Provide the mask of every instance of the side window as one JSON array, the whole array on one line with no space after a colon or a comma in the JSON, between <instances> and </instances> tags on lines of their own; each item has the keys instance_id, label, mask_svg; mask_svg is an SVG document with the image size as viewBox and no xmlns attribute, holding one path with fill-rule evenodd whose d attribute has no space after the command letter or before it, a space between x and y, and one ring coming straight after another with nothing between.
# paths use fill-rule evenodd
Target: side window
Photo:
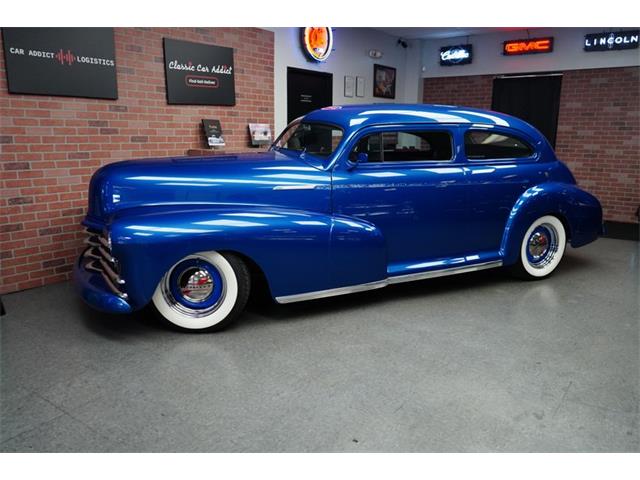
<instances>
[{"instance_id":1,"label":"side window","mask_svg":"<svg viewBox=\"0 0 640 480\"><path fill-rule=\"evenodd\" d=\"M533 149L525 142L515 137L484 130L469 130L465 132L465 149L467 158L472 160L485 159L496 159L517 158L530 157L533 153Z\"/></svg>"},{"instance_id":2,"label":"side window","mask_svg":"<svg viewBox=\"0 0 640 480\"><path fill-rule=\"evenodd\" d=\"M367 162L381 162L382 160L381 147L380 149L381 141L381 134L373 134L363 137L357 144L350 156L351 161L356 161L358 153L363 153L367 155Z\"/></svg>"},{"instance_id":3,"label":"side window","mask_svg":"<svg viewBox=\"0 0 640 480\"><path fill-rule=\"evenodd\" d=\"M453 157L451 133L442 131L400 131L396 132L384 132L367 136L360 140L350 156L353 161L359 153L366 153L368 162L401 162L414 161L418 162L429 161L449 161Z\"/></svg>"}]
</instances>

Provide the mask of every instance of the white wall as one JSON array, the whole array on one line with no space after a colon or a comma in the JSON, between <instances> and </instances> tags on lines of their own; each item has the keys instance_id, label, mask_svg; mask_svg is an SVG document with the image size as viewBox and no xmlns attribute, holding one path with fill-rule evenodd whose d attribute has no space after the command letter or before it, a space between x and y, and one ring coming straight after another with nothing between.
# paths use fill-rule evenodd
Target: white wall
<instances>
[{"instance_id":1,"label":"white wall","mask_svg":"<svg viewBox=\"0 0 640 480\"><path fill-rule=\"evenodd\" d=\"M422 41L412 41L406 49L397 44L398 38L369 28L334 28L334 50L328 60L320 63L311 61L304 55L300 43L300 28L270 28L274 33L275 57L274 61L275 105L275 135L279 134L287 123L287 66L325 72L333 73L333 104L404 102L415 103L420 100L422 83L420 77ZM397 68L396 93L396 100L373 97L373 67L376 63ZM344 78L347 75L355 77L360 76L365 78L365 97L344 97ZM372 59L367 55L370 49L380 50L384 55L379 59Z\"/></svg>"},{"instance_id":2,"label":"white wall","mask_svg":"<svg viewBox=\"0 0 640 480\"><path fill-rule=\"evenodd\" d=\"M606 28L536 28L529 31L531 37L554 36L554 48L552 53L506 57L502 53L503 41L527 38L527 30L501 32L453 38L422 41L422 77L439 77L533 72L630 66L640 65L640 49L602 52L585 52L583 48L584 34L628 29ZM443 67L439 65L439 53L441 46L471 43L473 47L473 62L467 65Z\"/></svg>"}]
</instances>

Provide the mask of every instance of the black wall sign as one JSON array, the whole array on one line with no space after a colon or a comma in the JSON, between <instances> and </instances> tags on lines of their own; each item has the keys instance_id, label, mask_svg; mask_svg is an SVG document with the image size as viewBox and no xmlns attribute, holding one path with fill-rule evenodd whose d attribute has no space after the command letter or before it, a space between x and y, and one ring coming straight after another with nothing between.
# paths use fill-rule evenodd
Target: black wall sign
<instances>
[{"instance_id":1,"label":"black wall sign","mask_svg":"<svg viewBox=\"0 0 640 480\"><path fill-rule=\"evenodd\" d=\"M607 32L585 35L584 42L584 50L588 52L595 51L621 50L628 49L637 49L639 46L639 30L631 30L629 31Z\"/></svg>"},{"instance_id":2,"label":"black wall sign","mask_svg":"<svg viewBox=\"0 0 640 480\"><path fill-rule=\"evenodd\" d=\"M117 84L113 30L109 28L3 28L2 30L8 89L10 93L52 95L112 99L117 99Z\"/></svg>"},{"instance_id":3,"label":"black wall sign","mask_svg":"<svg viewBox=\"0 0 640 480\"><path fill-rule=\"evenodd\" d=\"M235 105L235 87L233 53L233 49L229 48L163 38L168 104L214 105Z\"/></svg>"},{"instance_id":4,"label":"black wall sign","mask_svg":"<svg viewBox=\"0 0 640 480\"><path fill-rule=\"evenodd\" d=\"M472 44L465 44L461 45L440 47L440 66L448 66L470 64L472 61L473 53L472 48Z\"/></svg>"}]
</instances>

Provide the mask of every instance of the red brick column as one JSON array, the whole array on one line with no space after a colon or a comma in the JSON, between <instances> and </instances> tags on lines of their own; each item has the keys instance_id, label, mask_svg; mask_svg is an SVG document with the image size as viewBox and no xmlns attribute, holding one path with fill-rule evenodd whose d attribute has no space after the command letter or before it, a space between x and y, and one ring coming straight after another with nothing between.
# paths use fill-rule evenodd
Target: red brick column
<instances>
[{"instance_id":1,"label":"red brick column","mask_svg":"<svg viewBox=\"0 0 640 480\"><path fill-rule=\"evenodd\" d=\"M119 96L118 101L8 94L3 56L0 55L0 265L0 292L5 293L68 279L74 261L82 247L82 235L79 223L86 209L88 181L93 172L102 165L127 158L184 155L188 149L205 147L201 126L201 118L219 118L222 124L228 152L249 151L248 122L274 124L273 85L274 45L272 32L250 28L114 28ZM180 106L167 105L166 98L162 39L166 37L219 45L234 48L237 103L235 107Z\"/></svg>"}]
</instances>

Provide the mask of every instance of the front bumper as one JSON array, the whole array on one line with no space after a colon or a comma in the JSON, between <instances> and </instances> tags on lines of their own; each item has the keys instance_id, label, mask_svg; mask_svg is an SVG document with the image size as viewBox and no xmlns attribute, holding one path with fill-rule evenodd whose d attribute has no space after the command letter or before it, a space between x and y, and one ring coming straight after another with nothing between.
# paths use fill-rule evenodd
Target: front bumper
<instances>
[{"instance_id":1,"label":"front bumper","mask_svg":"<svg viewBox=\"0 0 640 480\"><path fill-rule=\"evenodd\" d=\"M122 295L115 293L113 288L109 284L109 279L99 271L91 267L93 259L87 255L92 250L88 247L79 258L74 267L73 274L73 278L77 291L86 303L98 310L111 313L129 313L133 311L132 307Z\"/></svg>"}]
</instances>

